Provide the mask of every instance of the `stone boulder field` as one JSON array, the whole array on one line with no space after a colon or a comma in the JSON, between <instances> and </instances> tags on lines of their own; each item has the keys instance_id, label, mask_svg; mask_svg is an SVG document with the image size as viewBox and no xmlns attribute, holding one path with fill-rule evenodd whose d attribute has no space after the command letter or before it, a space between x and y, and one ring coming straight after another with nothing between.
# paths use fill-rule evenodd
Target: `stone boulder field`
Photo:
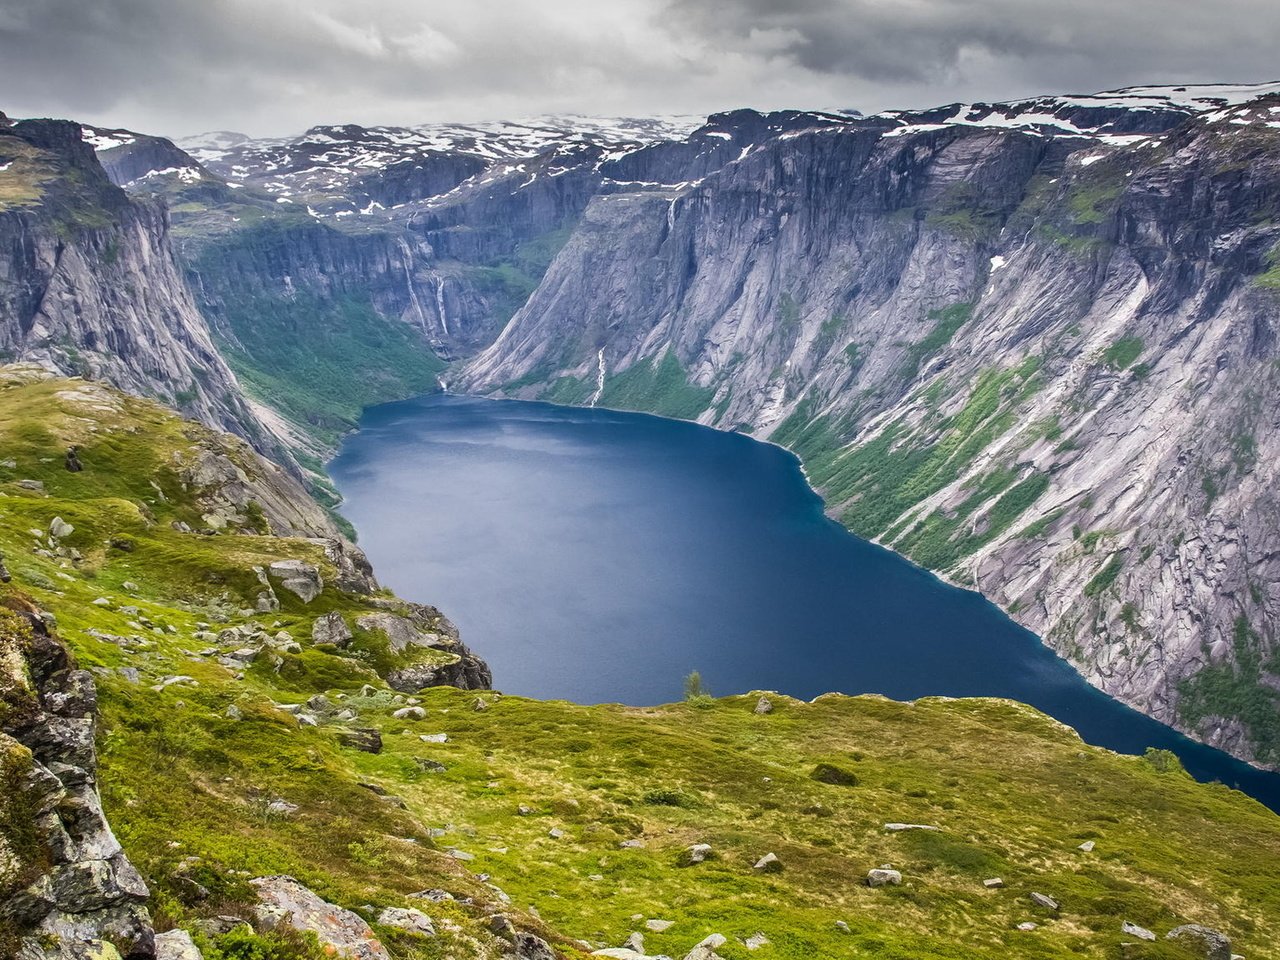
<instances>
[{"instance_id":1,"label":"stone boulder field","mask_svg":"<svg viewBox=\"0 0 1280 960\"><path fill-rule=\"evenodd\" d=\"M641 957L710 958L1280 957L1280 818L1239 792L1194 782L1170 755L1123 756L1085 745L1070 728L1011 701L822 696L809 704L767 692L648 708L579 705L503 696L443 614L380 590L365 559L286 472L270 466L240 441L108 388L16 367L0 371L0 549L9 577L0 598L0 955L39 958L119 957L222 960ZM65 453L74 445L81 470L68 470Z\"/></svg>"}]
</instances>

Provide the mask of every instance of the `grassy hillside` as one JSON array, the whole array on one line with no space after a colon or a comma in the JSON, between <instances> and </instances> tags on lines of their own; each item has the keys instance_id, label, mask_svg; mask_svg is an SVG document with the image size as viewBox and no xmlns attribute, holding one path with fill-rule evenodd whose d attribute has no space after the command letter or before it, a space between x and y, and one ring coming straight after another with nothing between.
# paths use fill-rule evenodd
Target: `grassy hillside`
<instances>
[{"instance_id":1,"label":"grassy hillside","mask_svg":"<svg viewBox=\"0 0 1280 960\"><path fill-rule=\"evenodd\" d=\"M809 704L770 694L771 712L758 713L756 694L653 708L591 707L434 687L413 696L391 690L381 678L401 661L378 630L359 630L354 619L398 602L339 590L321 546L310 540L266 536L252 514L212 535L178 532L172 522L200 523L206 506L172 466L210 440L209 433L150 404L70 382L0 378L0 548L14 577L0 601L28 595L53 614L80 664L97 672L102 722L100 779L107 812L125 848L151 885L156 925L199 929L202 918L249 914L255 875L286 873L372 920L384 906L416 906L437 921L434 939L374 928L398 959L498 956L487 913L499 909L572 957L643 932L646 952L679 957L712 932L729 938L716 952L724 958L1190 957L1165 941L1124 948L1123 920L1163 932L1194 921L1229 933L1235 951L1249 958L1280 956L1280 818L1222 785L1197 785L1167 755L1127 758L1085 745L1067 728L1027 707L1007 701L823 697ZM280 610L253 612L262 584L253 569L286 557L316 564L326 586L309 604L275 584ZM209 959L318 958L306 939L238 934L199 937ZM237 641L217 635L239 625L272 638L241 670L219 663ZM315 619L335 611L354 627L352 645L340 650L312 643ZM867 887L866 872L887 863L903 873L901 886ZM378 730L383 749L371 754L350 745L355 730ZM64 470L63 452L80 443L81 474ZM75 528L50 542L47 532L56 516ZM409 896L435 887L456 898L438 902ZM687 848L710 843L709 859L691 864ZM1060 901L1057 912L1033 905L1033 891ZM894 822L924 824L938 830L888 831ZM759 932L769 941L752 952L744 942ZM781 870L753 867L772 852ZM661 933L645 927L647 919L672 922ZM415 704L423 716L392 714Z\"/></svg>"}]
</instances>

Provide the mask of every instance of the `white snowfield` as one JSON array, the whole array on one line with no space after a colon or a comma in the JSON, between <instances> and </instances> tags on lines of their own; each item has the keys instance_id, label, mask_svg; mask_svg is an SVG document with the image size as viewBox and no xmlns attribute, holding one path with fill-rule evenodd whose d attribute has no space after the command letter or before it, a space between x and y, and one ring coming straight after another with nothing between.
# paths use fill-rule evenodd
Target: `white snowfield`
<instances>
[{"instance_id":1,"label":"white snowfield","mask_svg":"<svg viewBox=\"0 0 1280 960\"><path fill-rule=\"evenodd\" d=\"M1031 134L1089 138L1114 146L1126 146L1149 139L1150 135L1113 133L1114 122L1108 111L1178 112L1190 115L1201 114L1209 122L1230 118L1234 122L1254 122L1229 111L1272 95L1280 95L1280 81L1253 84L1130 87L1088 95L1049 96L995 103L956 104L950 116L940 119L933 116L939 111L886 111L870 119L891 120L902 124L884 134L889 138L962 126L1015 129Z\"/></svg>"}]
</instances>

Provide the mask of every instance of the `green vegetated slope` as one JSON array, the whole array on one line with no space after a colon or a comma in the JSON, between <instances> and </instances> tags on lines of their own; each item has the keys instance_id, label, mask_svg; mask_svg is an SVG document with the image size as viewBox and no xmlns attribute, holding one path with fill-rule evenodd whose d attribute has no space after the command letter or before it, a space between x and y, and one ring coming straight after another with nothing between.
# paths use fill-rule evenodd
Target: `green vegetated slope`
<instances>
[{"instance_id":1,"label":"green vegetated slope","mask_svg":"<svg viewBox=\"0 0 1280 960\"><path fill-rule=\"evenodd\" d=\"M578 705L432 687L411 698L381 680L395 662L382 635L356 629L351 648L322 650L310 640L316 616L337 611L348 621L392 599L339 591L316 543L251 533L251 518L216 535L179 533L173 520L197 521L200 505L166 470L208 433L144 400L86 401L64 380L0 388L0 545L15 579L0 598L28 595L56 616L60 634L99 682L101 786L112 826L151 886L156 923L198 929L202 917L249 914L252 876L286 873L372 920L383 906L416 906L435 918L439 936L423 940L376 928L396 958L493 956L485 912L501 908L572 956L644 931L647 953L681 956L711 932L726 936L722 957L1186 957L1164 941L1121 949L1125 919L1162 933L1180 923L1201 922L1229 933L1236 951L1250 958L1280 955L1280 820L1251 800L1220 785L1197 785L1168 756L1124 757L1084 745L1071 731L1028 707L1006 701L930 699L907 705L873 697L827 696L809 704L770 694L771 712L758 714L756 694L648 708ZM310 604L279 588L280 610L252 612L261 584L252 568L285 556L317 563L328 585ZM209 633L239 626L293 638L237 670L220 664ZM201 940L209 958L311 957L306 942L232 935ZM883 863L903 872L902 886L872 889L862 881ZM348 745L359 729L381 734L378 754ZM79 442L84 472L65 472L61 453ZM45 533L56 516L75 527L54 544ZM937 826L937 831L887 832L890 821ZM686 848L710 843L710 859L691 865ZM1033 905L1032 891L1058 899L1057 913ZM457 898L438 902L409 896L438 888ZM742 942L758 932L771 942L750 954ZM769 852L777 855L781 871L753 868ZM672 921L662 933L644 928L644 920ZM423 714L395 718L413 699ZM1006 886L988 891L981 881L998 875Z\"/></svg>"},{"instance_id":2,"label":"green vegetated slope","mask_svg":"<svg viewBox=\"0 0 1280 960\"><path fill-rule=\"evenodd\" d=\"M328 448L334 446L343 434L354 428L364 407L438 389L436 376L446 365L432 352L418 332L402 322L381 316L367 299L351 295L324 301L301 292L291 299L250 296L227 306L226 319L235 338L219 337L223 354L251 394L275 408Z\"/></svg>"}]
</instances>

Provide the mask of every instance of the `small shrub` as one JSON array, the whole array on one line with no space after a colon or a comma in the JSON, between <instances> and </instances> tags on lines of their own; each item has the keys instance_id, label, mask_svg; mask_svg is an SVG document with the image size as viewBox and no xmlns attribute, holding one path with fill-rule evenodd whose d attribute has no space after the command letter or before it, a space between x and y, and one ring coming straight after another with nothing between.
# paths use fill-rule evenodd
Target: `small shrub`
<instances>
[{"instance_id":1,"label":"small shrub","mask_svg":"<svg viewBox=\"0 0 1280 960\"><path fill-rule=\"evenodd\" d=\"M654 806L662 806L686 808L693 806L693 801L688 795L678 790L667 788L657 788L646 791L642 796L642 802L647 805Z\"/></svg>"},{"instance_id":2,"label":"small shrub","mask_svg":"<svg viewBox=\"0 0 1280 960\"><path fill-rule=\"evenodd\" d=\"M819 763L810 774L810 778L819 782L831 785L844 786L855 786L859 783L859 779L853 772L830 763Z\"/></svg>"}]
</instances>

